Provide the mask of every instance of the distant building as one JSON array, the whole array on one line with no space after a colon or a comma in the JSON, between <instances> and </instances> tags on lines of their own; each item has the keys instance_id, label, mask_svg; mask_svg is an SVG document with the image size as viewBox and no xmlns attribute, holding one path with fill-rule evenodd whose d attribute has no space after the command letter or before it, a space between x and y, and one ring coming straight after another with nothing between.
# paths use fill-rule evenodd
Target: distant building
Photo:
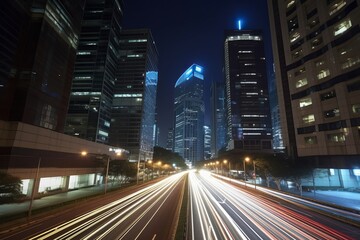
<instances>
[{"instance_id":1,"label":"distant building","mask_svg":"<svg viewBox=\"0 0 360 240\"><path fill-rule=\"evenodd\" d=\"M83 19L73 78L69 108L66 123L65 133L70 135L75 136L88 140L101 143L108 143L111 123L111 110L119 58L120 36L122 14L122 9L121 2L116 0L96 1L98 0L87 0Z\"/></svg>"},{"instance_id":2,"label":"distant building","mask_svg":"<svg viewBox=\"0 0 360 240\"><path fill-rule=\"evenodd\" d=\"M225 69L226 91L227 123L227 150L234 149L245 151L272 151L271 117L270 113L266 65L264 53L264 45L261 31L253 30L228 30L225 34Z\"/></svg>"},{"instance_id":3,"label":"distant building","mask_svg":"<svg viewBox=\"0 0 360 240\"><path fill-rule=\"evenodd\" d=\"M168 130L167 141L166 145L166 149L172 151L174 151L174 130L175 129L171 128L169 129Z\"/></svg>"},{"instance_id":4,"label":"distant building","mask_svg":"<svg viewBox=\"0 0 360 240\"><path fill-rule=\"evenodd\" d=\"M359 20L360 12L359 1L348 0L344 1L281 1L273 0L269 5L269 11L278 95L284 144L289 155L303 163L308 163L312 166L332 168L352 169L360 166L360 67ZM354 176L356 172L342 172L348 176ZM344 174L341 179L346 179Z\"/></svg>"},{"instance_id":5,"label":"distant building","mask_svg":"<svg viewBox=\"0 0 360 240\"><path fill-rule=\"evenodd\" d=\"M189 165L204 159L204 80L203 68L197 64L193 64L182 74L175 84L174 103L174 113L175 117L174 134L174 152L179 153Z\"/></svg>"},{"instance_id":6,"label":"distant building","mask_svg":"<svg viewBox=\"0 0 360 240\"><path fill-rule=\"evenodd\" d=\"M142 161L152 159L153 153L153 148L155 144L154 133L156 100L158 77L158 54L153 37L149 29L130 29L121 31L120 42L120 62L117 67L118 71L118 76L115 81L114 100L113 98L111 125L110 140L111 145L125 148L130 151L130 160L136 161L138 160Z\"/></svg>"},{"instance_id":7,"label":"distant building","mask_svg":"<svg viewBox=\"0 0 360 240\"><path fill-rule=\"evenodd\" d=\"M204 126L204 159L210 159L212 157L211 150L211 132L212 132L209 126Z\"/></svg>"},{"instance_id":8,"label":"distant building","mask_svg":"<svg viewBox=\"0 0 360 240\"><path fill-rule=\"evenodd\" d=\"M63 132L66 114L68 106L74 64L84 6L84 0L66 1L47 0L41 1L18 1L4 0L2 4L0 18L0 42L1 46L0 53L0 120L9 121L17 121L53 130L59 132Z\"/></svg>"},{"instance_id":9,"label":"distant building","mask_svg":"<svg viewBox=\"0 0 360 240\"><path fill-rule=\"evenodd\" d=\"M225 84L213 81L211 87L210 103L211 115L211 130L212 128L211 135L211 157L217 157L220 149L225 147L226 139L226 120L225 97Z\"/></svg>"}]
</instances>

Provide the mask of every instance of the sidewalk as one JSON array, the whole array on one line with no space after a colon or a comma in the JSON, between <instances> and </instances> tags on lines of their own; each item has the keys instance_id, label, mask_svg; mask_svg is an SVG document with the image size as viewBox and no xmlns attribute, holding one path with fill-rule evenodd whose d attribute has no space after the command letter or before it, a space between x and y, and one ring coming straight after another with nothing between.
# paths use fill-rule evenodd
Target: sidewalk
<instances>
[{"instance_id":1,"label":"sidewalk","mask_svg":"<svg viewBox=\"0 0 360 240\"><path fill-rule=\"evenodd\" d=\"M356 210L360 212L360 193L353 192L337 191L330 191L316 190L314 194L314 192L303 192L303 197L305 197L319 201L325 202L330 204L339 206Z\"/></svg>"},{"instance_id":2,"label":"sidewalk","mask_svg":"<svg viewBox=\"0 0 360 240\"><path fill-rule=\"evenodd\" d=\"M103 185L97 186L75 190L67 192L43 197L39 199L35 199L33 202L32 211L33 212L42 208L58 205L64 204L67 202L92 196L99 194L104 193L104 187ZM27 201L20 203L0 204L0 224L5 219L12 216L19 215L23 215L23 217L27 216L29 212L30 205L30 201ZM119 186L112 186L108 185L108 191L114 188L119 188Z\"/></svg>"}]
</instances>

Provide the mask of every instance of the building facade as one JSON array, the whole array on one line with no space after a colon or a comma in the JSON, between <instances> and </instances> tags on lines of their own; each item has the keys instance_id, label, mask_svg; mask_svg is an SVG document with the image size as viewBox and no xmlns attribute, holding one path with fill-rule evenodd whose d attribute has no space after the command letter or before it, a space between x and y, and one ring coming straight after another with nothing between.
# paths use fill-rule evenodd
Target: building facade
<instances>
[{"instance_id":1,"label":"building facade","mask_svg":"<svg viewBox=\"0 0 360 240\"><path fill-rule=\"evenodd\" d=\"M295 156L305 158L324 166L346 166L350 167L355 163L359 163L360 145L360 53L359 15L360 10L358 1L344 0L340 1L272 1L269 8L274 55L278 85L278 91L283 130L287 134L284 138L284 143L290 154L296 152ZM292 145L297 149L291 149Z\"/></svg>"},{"instance_id":2,"label":"building facade","mask_svg":"<svg viewBox=\"0 0 360 240\"><path fill-rule=\"evenodd\" d=\"M196 162L204 159L204 79L203 68L197 64L193 64L182 74L175 84L174 101L174 151L184 158L188 165L192 165Z\"/></svg>"},{"instance_id":3,"label":"building facade","mask_svg":"<svg viewBox=\"0 0 360 240\"><path fill-rule=\"evenodd\" d=\"M266 65L264 53L264 45L261 31L255 30L230 30L225 32L225 79L226 97L227 119L227 150L234 149L245 151L272 151L272 143L271 120L268 91L268 86L266 70Z\"/></svg>"},{"instance_id":4,"label":"building facade","mask_svg":"<svg viewBox=\"0 0 360 240\"><path fill-rule=\"evenodd\" d=\"M340 188L359 187L360 145L360 31L359 23L360 15L359 1L354 0L300 1L283 1L271 0L269 4L269 11L279 102L281 121L284 143L288 154L301 163L310 165L322 173L317 175L316 185L333 186Z\"/></svg>"},{"instance_id":5,"label":"building facade","mask_svg":"<svg viewBox=\"0 0 360 240\"><path fill-rule=\"evenodd\" d=\"M158 54L154 39L149 29L132 29L130 30L123 30L120 37L120 62L118 66L118 75L115 83L114 100L113 98L110 140L110 144L114 146L122 146L130 151L130 160L137 161L144 161L152 159L154 143L154 132L158 75Z\"/></svg>"},{"instance_id":6,"label":"building facade","mask_svg":"<svg viewBox=\"0 0 360 240\"><path fill-rule=\"evenodd\" d=\"M53 0L39 1L13 1L5 0L2 4L0 17L1 21L0 32L1 36L0 41L1 45L0 54L0 102L0 120L9 121L18 121L53 130L59 132L63 131L68 104L75 58L84 6L84 0L66 1Z\"/></svg>"},{"instance_id":7,"label":"building facade","mask_svg":"<svg viewBox=\"0 0 360 240\"><path fill-rule=\"evenodd\" d=\"M111 121L111 114L112 102L118 66L120 42L119 41L121 28L122 10L122 2L118 0L107 0L103 1L91 0L87 0L86 2L75 66L73 77L69 107L64 133L84 139L105 144L109 142L109 136Z\"/></svg>"},{"instance_id":8,"label":"building facade","mask_svg":"<svg viewBox=\"0 0 360 240\"><path fill-rule=\"evenodd\" d=\"M221 82L217 82L213 81L210 90L210 100L211 118L210 122L212 131L211 132L211 157L217 157L220 149L225 147L226 139L226 120L225 97L225 84Z\"/></svg>"}]
</instances>

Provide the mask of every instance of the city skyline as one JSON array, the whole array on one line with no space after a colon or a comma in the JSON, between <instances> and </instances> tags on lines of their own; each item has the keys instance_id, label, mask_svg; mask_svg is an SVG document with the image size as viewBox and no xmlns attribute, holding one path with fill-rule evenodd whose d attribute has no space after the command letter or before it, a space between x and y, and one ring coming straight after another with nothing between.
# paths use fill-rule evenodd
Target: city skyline
<instances>
[{"instance_id":1,"label":"city skyline","mask_svg":"<svg viewBox=\"0 0 360 240\"><path fill-rule=\"evenodd\" d=\"M212 81L220 82L224 80L223 72L224 46L224 34L225 30L237 29L239 19L243 29L259 29L264 32L265 54L268 73L272 67L272 58L267 8L267 1L260 1L246 2L232 0L222 4L202 0L194 2L188 0L169 4L158 1L146 2L139 0L130 1L124 0L123 29L138 28L151 28L159 53L159 76L157 104L158 124L160 128L160 145L165 147L168 130L172 124L169 120L169 113L173 108L172 100L173 96L173 87L182 70L195 63L204 67L206 80L204 84L205 100L205 124L210 126L210 87Z\"/></svg>"}]
</instances>

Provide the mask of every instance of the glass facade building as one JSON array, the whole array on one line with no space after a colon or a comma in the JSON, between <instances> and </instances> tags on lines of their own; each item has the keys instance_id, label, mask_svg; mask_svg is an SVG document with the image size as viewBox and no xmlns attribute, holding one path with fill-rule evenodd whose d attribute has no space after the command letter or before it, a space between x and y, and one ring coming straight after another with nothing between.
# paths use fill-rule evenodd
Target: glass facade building
<instances>
[{"instance_id":1,"label":"glass facade building","mask_svg":"<svg viewBox=\"0 0 360 240\"><path fill-rule=\"evenodd\" d=\"M262 32L257 30L229 30L225 32L225 76L227 119L227 149L237 149L247 151L272 151L272 139L271 120L268 91L268 85L266 71L266 65L264 53L264 46Z\"/></svg>"},{"instance_id":2,"label":"glass facade building","mask_svg":"<svg viewBox=\"0 0 360 240\"><path fill-rule=\"evenodd\" d=\"M66 122L65 133L71 135L92 141L102 143L108 143L111 121L111 112L112 102L119 60L120 36L122 13L122 2L117 0L107 0L103 1L91 0L87 0L86 2L80 37L72 83L69 107Z\"/></svg>"},{"instance_id":3,"label":"glass facade building","mask_svg":"<svg viewBox=\"0 0 360 240\"><path fill-rule=\"evenodd\" d=\"M226 120L225 97L225 86L223 82L217 82L213 81L211 87L211 94L210 98L211 102L211 130L212 128L211 135L211 157L217 157L218 153L221 148L225 147L226 139Z\"/></svg>"},{"instance_id":4,"label":"glass facade building","mask_svg":"<svg viewBox=\"0 0 360 240\"><path fill-rule=\"evenodd\" d=\"M174 103L174 151L184 158L187 164L193 164L197 161L200 161L204 159L204 79L203 68L197 64L193 64L182 74L175 84Z\"/></svg>"},{"instance_id":5,"label":"glass facade building","mask_svg":"<svg viewBox=\"0 0 360 240\"><path fill-rule=\"evenodd\" d=\"M110 136L110 144L114 146L125 148L130 151L130 160L137 161L144 161L152 159L153 152L153 148L155 144L154 129L155 122L156 100L158 77L158 52L152 35L150 29L130 29L121 31L120 42L120 62L118 66L118 74L115 85L114 97L112 107L111 129Z\"/></svg>"},{"instance_id":6,"label":"glass facade building","mask_svg":"<svg viewBox=\"0 0 360 240\"><path fill-rule=\"evenodd\" d=\"M84 7L84 0L67 1L51 0L16 1L4 0L0 12L0 101L0 120L9 121L18 121L60 132L63 131L68 104L76 51Z\"/></svg>"}]
</instances>

